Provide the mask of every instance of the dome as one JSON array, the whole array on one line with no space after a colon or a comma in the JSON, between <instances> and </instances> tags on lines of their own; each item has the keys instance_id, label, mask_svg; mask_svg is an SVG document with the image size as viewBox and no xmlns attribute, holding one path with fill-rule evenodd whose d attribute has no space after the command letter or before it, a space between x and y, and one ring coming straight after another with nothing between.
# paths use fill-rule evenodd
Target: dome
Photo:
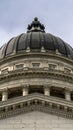
<instances>
[{"instance_id":1,"label":"dome","mask_svg":"<svg viewBox=\"0 0 73 130\"><path fill-rule=\"evenodd\" d=\"M15 54L20 53L24 51L25 52L29 46L30 50L35 52L36 50L37 52L41 50L41 49L43 46L47 53L48 52L49 54L49 51L54 52L56 52L56 50L64 56L73 59L73 50L71 46L58 37L55 36L49 33L47 33L45 32L45 28L43 24L41 24L38 20L38 18L34 18L34 20L29 26L28 24L27 33L20 34L20 35L9 40L8 43L5 44L1 47L0 52L0 57L1 59L5 57L9 56L15 52Z\"/></svg>"},{"instance_id":2,"label":"dome","mask_svg":"<svg viewBox=\"0 0 73 130\"><path fill-rule=\"evenodd\" d=\"M73 130L73 125L71 126L72 123L71 122L73 118L73 51L72 47L71 47L61 39L51 34L45 32L45 28L44 25L39 22L38 18L35 18L33 22L29 25L28 24L27 32L20 35L9 40L9 42L3 45L0 50L0 104L0 118L2 126L0 124L0 128L3 128L3 130L9 130L9 127L13 129L13 130L26 129L35 129L35 124L37 129L41 130L48 130L48 128L51 130L55 130L54 128L66 130L68 126L68 128L72 128L71 130ZM45 116L45 119L41 116L41 112L43 112ZM59 123L60 124L65 127L59 127ZM65 124L63 125L59 122L64 122ZM30 117L29 113L32 112ZM6 119L7 121L5 126L5 123ZM39 112L38 116L37 112ZM56 121L55 123L53 122ZM71 125L66 125L69 124Z\"/></svg>"}]
</instances>

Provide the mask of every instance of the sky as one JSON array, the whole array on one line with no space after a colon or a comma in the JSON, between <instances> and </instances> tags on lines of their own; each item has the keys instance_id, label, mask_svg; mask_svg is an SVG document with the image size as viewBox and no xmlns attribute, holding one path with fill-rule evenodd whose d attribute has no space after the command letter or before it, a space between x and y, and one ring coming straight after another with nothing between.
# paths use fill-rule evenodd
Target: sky
<instances>
[{"instance_id":1,"label":"sky","mask_svg":"<svg viewBox=\"0 0 73 130\"><path fill-rule=\"evenodd\" d=\"M40 22L45 25L45 31L59 37L69 44L73 47L73 0L0 0L0 47L5 43L7 42L13 37L20 35L22 33L23 33L27 32L27 28L28 24L29 24L33 21L34 17L38 17Z\"/></svg>"}]
</instances>

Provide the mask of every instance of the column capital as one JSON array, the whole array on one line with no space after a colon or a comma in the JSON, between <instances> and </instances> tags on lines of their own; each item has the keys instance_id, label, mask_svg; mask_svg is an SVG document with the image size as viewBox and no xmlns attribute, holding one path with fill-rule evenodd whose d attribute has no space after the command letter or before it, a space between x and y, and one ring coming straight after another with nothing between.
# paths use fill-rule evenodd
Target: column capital
<instances>
[{"instance_id":1,"label":"column capital","mask_svg":"<svg viewBox=\"0 0 73 130\"><path fill-rule=\"evenodd\" d=\"M51 85L49 84L44 84L43 87L46 88L50 89L51 87Z\"/></svg>"},{"instance_id":2,"label":"column capital","mask_svg":"<svg viewBox=\"0 0 73 130\"><path fill-rule=\"evenodd\" d=\"M70 88L66 88L65 86L64 91L67 92L71 92Z\"/></svg>"},{"instance_id":3,"label":"column capital","mask_svg":"<svg viewBox=\"0 0 73 130\"><path fill-rule=\"evenodd\" d=\"M7 86L6 88L4 88L3 87L2 92L7 92L8 90Z\"/></svg>"},{"instance_id":4,"label":"column capital","mask_svg":"<svg viewBox=\"0 0 73 130\"><path fill-rule=\"evenodd\" d=\"M23 90L25 88L29 88L29 84L25 84L23 85L22 86Z\"/></svg>"}]
</instances>

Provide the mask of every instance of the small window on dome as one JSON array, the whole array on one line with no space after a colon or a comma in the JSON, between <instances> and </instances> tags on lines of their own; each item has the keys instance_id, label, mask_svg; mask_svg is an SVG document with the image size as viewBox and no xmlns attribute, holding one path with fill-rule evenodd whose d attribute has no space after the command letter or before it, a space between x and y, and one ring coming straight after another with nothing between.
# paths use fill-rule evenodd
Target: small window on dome
<instances>
[{"instance_id":1,"label":"small window on dome","mask_svg":"<svg viewBox=\"0 0 73 130\"><path fill-rule=\"evenodd\" d=\"M35 68L39 68L40 64L41 63L32 63L32 66Z\"/></svg>"},{"instance_id":2,"label":"small window on dome","mask_svg":"<svg viewBox=\"0 0 73 130\"><path fill-rule=\"evenodd\" d=\"M16 64L16 69L23 69L23 64L18 64L17 66Z\"/></svg>"},{"instance_id":3,"label":"small window on dome","mask_svg":"<svg viewBox=\"0 0 73 130\"><path fill-rule=\"evenodd\" d=\"M7 74L8 72L8 68L4 68L6 69L1 70L2 75L3 74Z\"/></svg>"},{"instance_id":4,"label":"small window on dome","mask_svg":"<svg viewBox=\"0 0 73 130\"><path fill-rule=\"evenodd\" d=\"M71 71L72 70L68 68L64 68L64 72L66 73L70 73Z\"/></svg>"},{"instance_id":5,"label":"small window on dome","mask_svg":"<svg viewBox=\"0 0 73 130\"><path fill-rule=\"evenodd\" d=\"M54 70L56 67L57 66L53 64L49 64L49 70Z\"/></svg>"}]
</instances>

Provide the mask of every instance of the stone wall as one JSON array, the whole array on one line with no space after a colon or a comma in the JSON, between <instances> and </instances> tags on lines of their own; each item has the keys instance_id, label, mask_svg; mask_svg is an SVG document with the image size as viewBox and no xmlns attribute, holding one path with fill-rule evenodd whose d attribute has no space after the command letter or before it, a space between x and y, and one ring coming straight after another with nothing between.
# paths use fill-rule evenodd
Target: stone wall
<instances>
[{"instance_id":1,"label":"stone wall","mask_svg":"<svg viewBox=\"0 0 73 130\"><path fill-rule=\"evenodd\" d=\"M0 120L0 130L73 130L73 120L67 119L53 115L52 115L45 113L39 112L35 111L37 112L31 112L24 114L19 115L12 117L6 119Z\"/></svg>"}]
</instances>

